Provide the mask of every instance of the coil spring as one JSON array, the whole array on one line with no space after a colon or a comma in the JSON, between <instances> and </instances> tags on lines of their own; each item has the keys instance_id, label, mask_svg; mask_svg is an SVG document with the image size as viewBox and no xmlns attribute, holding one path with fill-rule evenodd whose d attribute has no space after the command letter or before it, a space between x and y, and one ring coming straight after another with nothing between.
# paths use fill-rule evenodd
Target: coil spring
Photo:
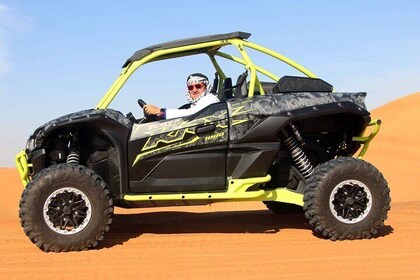
<instances>
[{"instance_id":1,"label":"coil spring","mask_svg":"<svg viewBox=\"0 0 420 280\"><path fill-rule=\"evenodd\" d=\"M80 155L79 155L78 151L75 150L71 150L68 155L67 158L66 162L69 163L74 163L79 164L80 159Z\"/></svg>"},{"instance_id":2,"label":"coil spring","mask_svg":"<svg viewBox=\"0 0 420 280\"><path fill-rule=\"evenodd\" d=\"M80 160L80 149L77 135L73 135L69 145L69 154L68 154L66 162L68 163L72 163L79 164Z\"/></svg>"},{"instance_id":3,"label":"coil spring","mask_svg":"<svg viewBox=\"0 0 420 280\"><path fill-rule=\"evenodd\" d=\"M285 139L285 143L290 152L291 156L295 163L298 169L305 178L307 179L310 177L314 170L312 165L304 152L299 146L297 142L294 137L290 136L289 137Z\"/></svg>"}]
</instances>

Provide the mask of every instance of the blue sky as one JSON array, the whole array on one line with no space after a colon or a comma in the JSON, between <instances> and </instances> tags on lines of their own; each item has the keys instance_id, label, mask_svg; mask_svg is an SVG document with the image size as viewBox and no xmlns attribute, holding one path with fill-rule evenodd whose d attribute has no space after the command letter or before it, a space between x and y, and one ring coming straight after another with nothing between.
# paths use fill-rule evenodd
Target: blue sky
<instances>
[{"instance_id":1,"label":"blue sky","mask_svg":"<svg viewBox=\"0 0 420 280\"><path fill-rule=\"evenodd\" d=\"M336 91L368 91L367 106L372 109L405 95L420 91L420 80L418 76L420 61L420 1L262 1L218 1L131 1L0 1L0 166L13 166L15 154L24 147L27 137L39 126L52 119L68 113L94 107L118 75L124 61L138 49L154 44L181 38L240 31L252 33L250 41L263 45L297 61L334 86ZM184 103L185 77L192 72L202 72L211 76L212 72L206 57L193 57L148 65L136 72L110 107L126 112L131 111L139 117L142 113L135 102L139 98L163 107L176 107ZM278 75L283 75L283 68L278 68ZM232 67L232 71L241 71Z\"/></svg>"}]
</instances>

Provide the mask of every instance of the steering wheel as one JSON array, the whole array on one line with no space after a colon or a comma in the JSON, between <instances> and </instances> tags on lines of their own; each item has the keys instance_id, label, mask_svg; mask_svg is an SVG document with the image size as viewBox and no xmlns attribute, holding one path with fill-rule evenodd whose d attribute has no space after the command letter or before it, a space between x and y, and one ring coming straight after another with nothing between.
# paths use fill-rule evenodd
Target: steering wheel
<instances>
[{"instance_id":1,"label":"steering wheel","mask_svg":"<svg viewBox=\"0 0 420 280\"><path fill-rule=\"evenodd\" d=\"M137 102L139 106L143 109L146 104L147 106L147 104L144 100L140 99L139 98ZM149 114L147 114L147 113L143 111L144 115L144 117L147 119L149 119L153 116Z\"/></svg>"},{"instance_id":2,"label":"steering wheel","mask_svg":"<svg viewBox=\"0 0 420 280\"><path fill-rule=\"evenodd\" d=\"M147 104L144 100L140 99L139 98L137 102L142 109L143 109L143 107Z\"/></svg>"},{"instance_id":3,"label":"steering wheel","mask_svg":"<svg viewBox=\"0 0 420 280\"><path fill-rule=\"evenodd\" d=\"M154 115L148 114L147 113L143 111L144 115L145 118L147 122L154 121L156 121L160 119L159 117ZM143 109L144 106L148 104L144 101L145 100L140 99L139 98L137 102L142 109Z\"/></svg>"},{"instance_id":4,"label":"steering wheel","mask_svg":"<svg viewBox=\"0 0 420 280\"><path fill-rule=\"evenodd\" d=\"M132 121L134 123L141 123L145 121L150 121L152 120L154 116L147 114L143 111L144 115L144 119L136 119L132 113L130 112L125 116ZM147 103L141 99L138 99L137 103L138 103L141 108L143 109L143 108Z\"/></svg>"}]
</instances>

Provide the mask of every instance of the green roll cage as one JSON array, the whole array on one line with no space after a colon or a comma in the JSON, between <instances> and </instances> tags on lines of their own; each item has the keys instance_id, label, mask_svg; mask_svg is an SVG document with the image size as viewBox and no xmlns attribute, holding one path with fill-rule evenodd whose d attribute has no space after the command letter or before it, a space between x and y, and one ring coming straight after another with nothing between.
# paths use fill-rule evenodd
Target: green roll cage
<instances>
[{"instance_id":1,"label":"green roll cage","mask_svg":"<svg viewBox=\"0 0 420 280\"><path fill-rule=\"evenodd\" d=\"M257 76L257 72L261 73L276 82L281 78L267 70L259 66L255 65L247 53L245 48L250 48L271 56L293 67L308 77L317 78L317 76L303 66L292 60L272 50L250 42L240 38L231 38L225 39L217 40L176 47L171 47L150 52L140 59L135 61L130 61L122 70L119 76L102 99L96 106L97 109L106 109L118 93L130 76L140 67L145 64L156 61L200 54L204 53L208 55L222 82L226 77L215 57L219 57L230 60L243 65L250 73L250 82L248 92L248 97L252 97L257 86L261 95L265 95L264 90ZM232 45L236 47L243 58L230 55L219 50L221 48L228 45ZM219 84L219 91L221 83Z\"/></svg>"}]
</instances>

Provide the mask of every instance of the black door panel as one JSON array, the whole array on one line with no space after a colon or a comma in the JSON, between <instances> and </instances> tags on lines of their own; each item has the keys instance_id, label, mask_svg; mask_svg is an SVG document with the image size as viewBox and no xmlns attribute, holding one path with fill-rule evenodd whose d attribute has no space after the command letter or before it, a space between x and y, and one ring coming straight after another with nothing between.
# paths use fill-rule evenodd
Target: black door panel
<instances>
[{"instance_id":1,"label":"black door panel","mask_svg":"<svg viewBox=\"0 0 420 280\"><path fill-rule=\"evenodd\" d=\"M226 189L226 165L228 134L228 124L226 103L215 103L197 113L186 117L134 125L129 141L130 185L131 192L171 192L217 190ZM183 180L188 178L192 180Z\"/></svg>"},{"instance_id":2,"label":"black door panel","mask_svg":"<svg viewBox=\"0 0 420 280\"><path fill-rule=\"evenodd\" d=\"M225 166L220 163L226 160L226 151L224 147L218 151L207 151L165 156L150 172L143 181L132 181L130 185L131 190L135 192L144 193L171 192L196 191L208 191L221 190L225 189L226 183L226 179L223 175L225 174Z\"/></svg>"}]
</instances>

